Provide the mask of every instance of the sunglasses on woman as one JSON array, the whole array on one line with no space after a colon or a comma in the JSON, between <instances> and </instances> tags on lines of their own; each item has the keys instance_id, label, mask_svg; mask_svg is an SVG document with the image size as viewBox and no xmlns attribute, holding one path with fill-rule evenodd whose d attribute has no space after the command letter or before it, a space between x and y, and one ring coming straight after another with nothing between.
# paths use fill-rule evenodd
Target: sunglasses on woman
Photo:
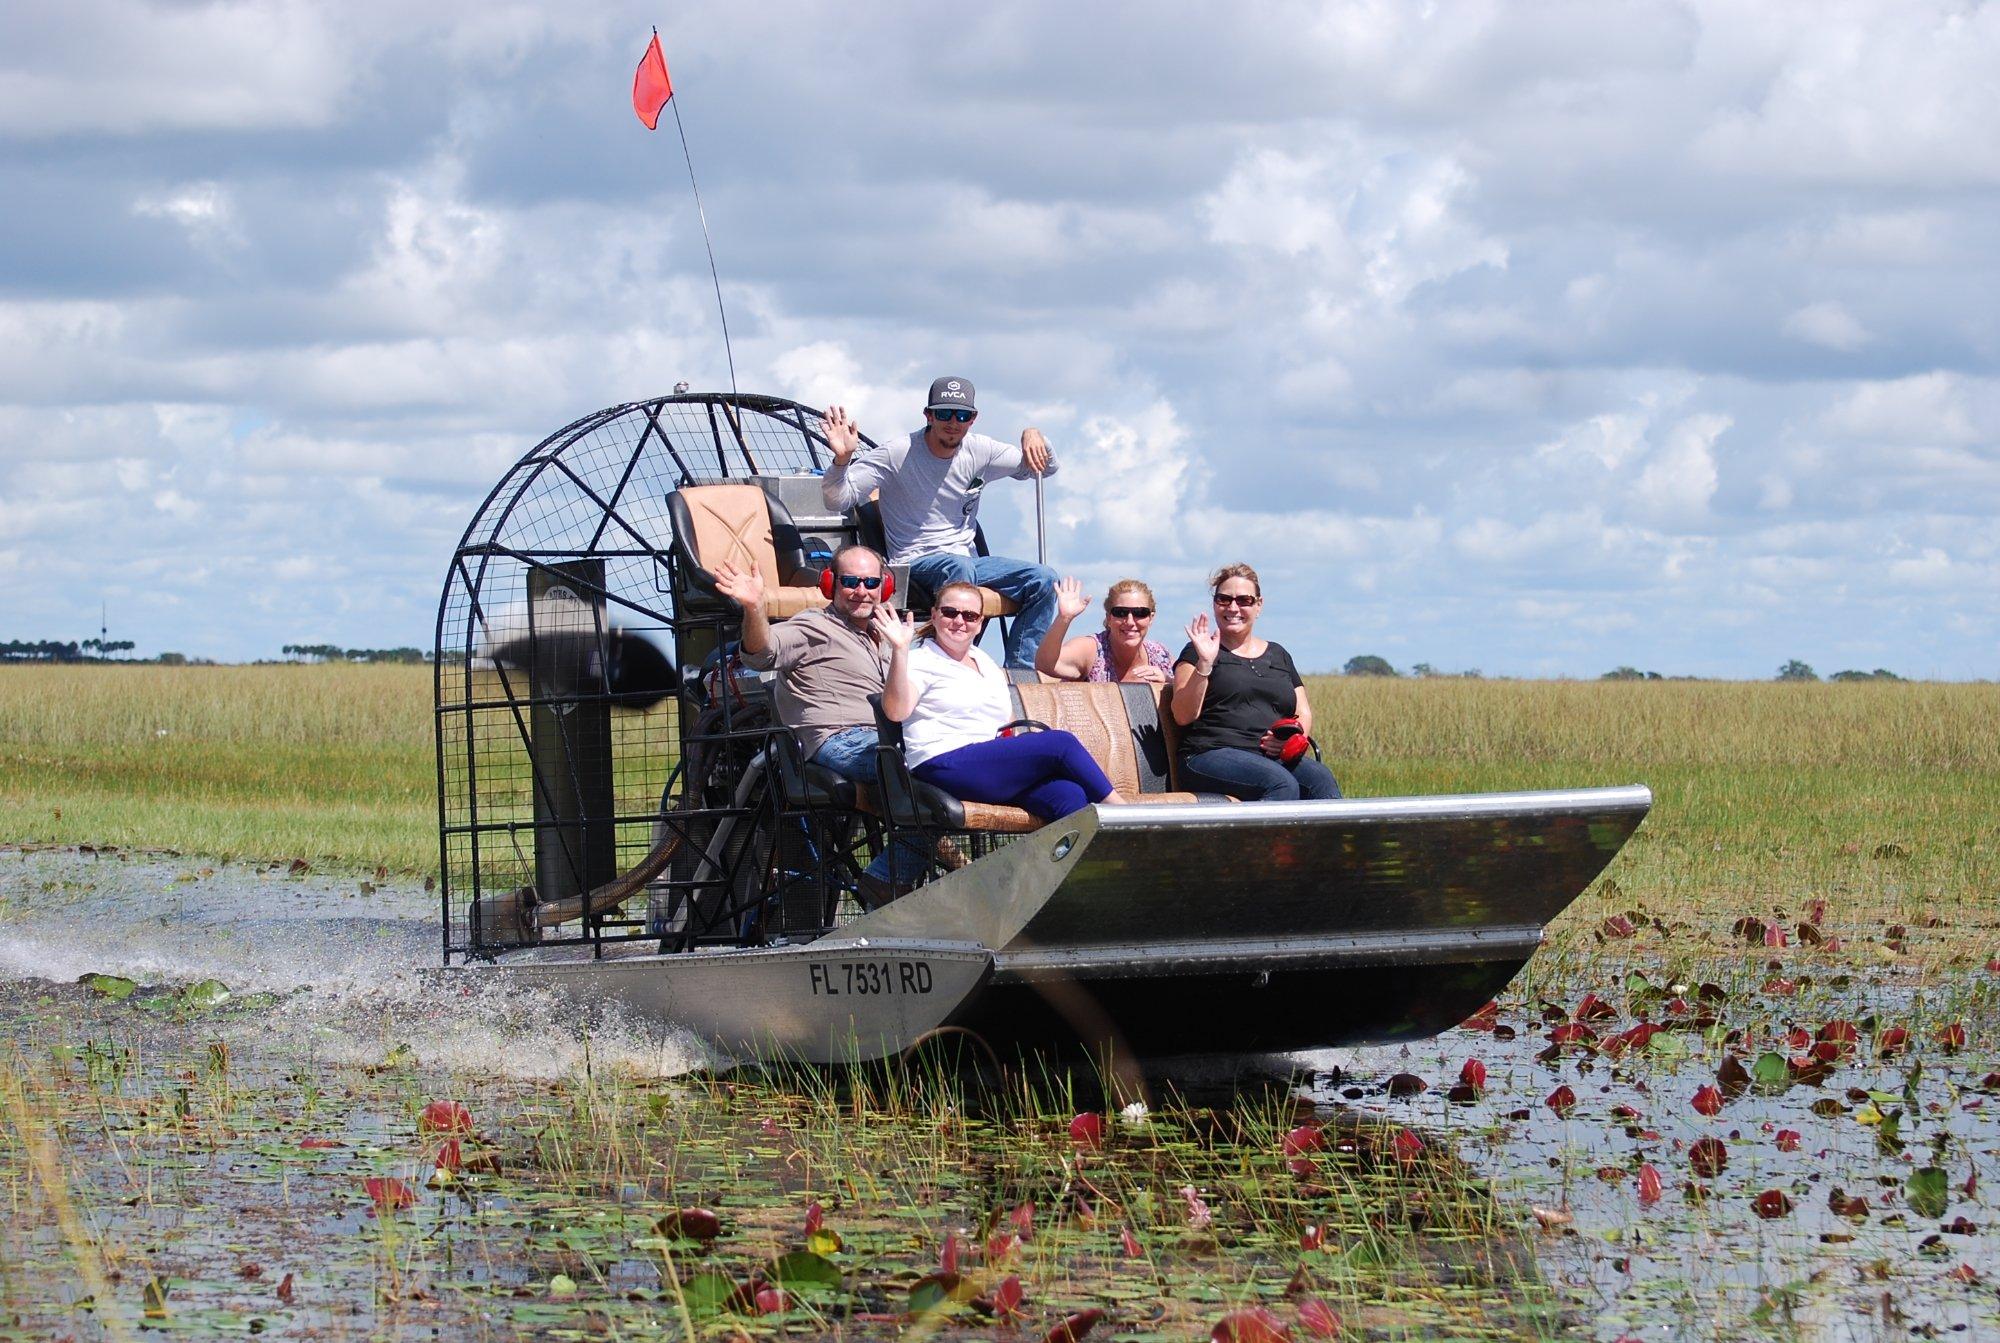
<instances>
[{"instance_id":1,"label":"sunglasses on woman","mask_svg":"<svg viewBox=\"0 0 2000 1343\"><path fill-rule=\"evenodd\" d=\"M958 410L948 409L944 410L934 410L930 412L934 419L940 422L954 422L964 424L968 424L976 418L976 412L970 410L956 409Z\"/></svg>"},{"instance_id":2,"label":"sunglasses on woman","mask_svg":"<svg viewBox=\"0 0 2000 1343\"><path fill-rule=\"evenodd\" d=\"M1154 613L1153 609L1149 607L1137 607L1115 606L1106 608L1106 614L1110 617L1118 619L1144 620L1152 617Z\"/></svg>"},{"instance_id":3,"label":"sunglasses on woman","mask_svg":"<svg viewBox=\"0 0 2000 1343\"><path fill-rule=\"evenodd\" d=\"M1261 599L1253 594L1230 594L1216 593L1213 600L1217 606L1229 606L1233 605L1242 608L1248 608L1257 604Z\"/></svg>"},{"instance_id":4,"label":"sunglasses on woman","mask_svg":"<svg viewBox=\"0 0 2000 1343\"><path fill-rule=\"evenodd\" d=\"M935 618L943 620L974 622L982 619L982 611L963 609L941 605L934 609Z\"/></svg>"}]
</instances>

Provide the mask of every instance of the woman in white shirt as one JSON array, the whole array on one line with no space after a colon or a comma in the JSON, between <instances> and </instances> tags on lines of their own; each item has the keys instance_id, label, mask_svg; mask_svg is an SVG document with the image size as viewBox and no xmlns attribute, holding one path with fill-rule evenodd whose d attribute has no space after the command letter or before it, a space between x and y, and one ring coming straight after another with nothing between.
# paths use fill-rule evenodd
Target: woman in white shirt
<instances>
[{"instance_id":1,"label":"woman in white shirt","mask_svg":"<svg viewBox=\"0 0 2000 1343\"><path fill-rule=\"evenodd\" d=\"M904 754L913 776L963 800L1016 806L1048 821L1094 802L1123 802L1100 767L1072 734L1060 731L1034 732L1006 738L994 735L1011 719L1011 703L1005 673L974 645L983 623L981 594L970 584L952 583L936 594L928 636L915 641L906 658L893 659L883 698L885 715L904 724ZM909 639L909 627L898 625L890 640Z\"/></svg>"}]
</instances>

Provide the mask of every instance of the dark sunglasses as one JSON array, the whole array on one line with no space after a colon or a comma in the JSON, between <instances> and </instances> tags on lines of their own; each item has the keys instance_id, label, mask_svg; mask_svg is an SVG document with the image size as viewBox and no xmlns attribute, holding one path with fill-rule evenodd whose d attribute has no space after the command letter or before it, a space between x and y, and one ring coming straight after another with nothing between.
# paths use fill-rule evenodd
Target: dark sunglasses
<instances>
[{"instance_id":1,"label":"dark sunglasses","mask_svg":"<svg viewBox=\"0 0 2000 1343\"><path fill-rule=\"evenodd\" d=\"M1261 598L1251 594L1224 594L1217 592L1214 596L1214 603L1219 606L1235 606L1243 608L1248 608L1254 606L1260 602Z\"/></svg>"},{"instance_id":2,"label":"dark sunglasses","mask_svg":"<svg viewBox=\"0 0 2000 1343\"><path fill-rule=\"evenodd\" d=\"M958 423L965 424L972 422L976 417L976 411L960 409L954 410L950 409L940 410L933 409L929 412L938 422L954 421Z\"/></svg>"},{"instance_id":3,"label":"dark sunglasses","mask_svg":"<svg viewBox=\"0 0 2000 1343\"><path fill-rule=\"evenodd\" d=\"M1117 606L1105 608L1107 616L1114 618L1127 618L1137 620L1143 620L1152 617L1154 613L1153 609L1149 607L1133 607Z\"/></svg>"},{"instance_id":4,"label":"dark sunglasses","mask_svg":"<svg viewBox=\"0 0 2000 1343\"><path fill-rule=\"evenodd\" d=\"M934 609L934 618L942 620L952 620L977 621L983 619L983 613L977 610L963 609L941 605Z\"/></svg>"},{"instance_id":5,"label":"dark sunglasses","mask_svg":"<svg viewBox=\"0 0 2000 1343\"><path fill-rule=\"evenodd\" d=\"M858 587L873 591L880 587L883 580L881 576L863 576L847 574L837 575L840 586L844 589L852 590Z\"/></svg>"}]
</instances>

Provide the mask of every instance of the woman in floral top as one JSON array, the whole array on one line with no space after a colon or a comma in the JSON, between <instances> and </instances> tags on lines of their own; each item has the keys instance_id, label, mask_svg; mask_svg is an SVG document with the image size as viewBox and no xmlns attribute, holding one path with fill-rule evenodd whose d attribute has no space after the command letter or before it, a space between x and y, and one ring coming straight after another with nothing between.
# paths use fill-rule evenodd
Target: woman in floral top
<instances>
[{"instance_id":1,"label":"woman in floral top","mask_svg":"<svg viewBox=\"0 0 2000 1343\"><path fill-rule=\"evenodd\" d=\"M1150 586L1136 579L1121 579L1111 587L1106 597L1104 629L1093 635L1064 639L1071 623L1090 604L1079 580L1070 576L1057 583L1057 614L1037 653L1036 667L1042 674L1063 680L1164 684L1172 679L1172 657L1165 645L1147 638L1157 606Z\"/></svg>"}]
</instances>

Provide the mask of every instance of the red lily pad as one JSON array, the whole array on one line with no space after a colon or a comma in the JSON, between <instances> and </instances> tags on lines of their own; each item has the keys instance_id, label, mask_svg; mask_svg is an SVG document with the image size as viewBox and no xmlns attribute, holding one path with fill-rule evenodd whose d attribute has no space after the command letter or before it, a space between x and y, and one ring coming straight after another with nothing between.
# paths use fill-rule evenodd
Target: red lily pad
<instances>
[{"instance_id":1,"label":"red lily pad","mask_svg":"<svg viewBox=\"0 0 2000 1343\"><path fill-rule=\"evenodd\" d=\"M1326 1302L1316 1297L1308 1297L1298 1303L1297 1310L1301 1327L1313 1338L1334 1338L1340 1335L1343 1327L1340 1317Z\"/></svg>"},{"instance_id":2,"label":"red lily pad","mask_svg":"<svg viewBox=\"0 0 2000 1343\"><path fill-rule=\"evenodd\" d=\"M1662 1195L1662 1179L1657 1169L1648 1162L1639 1167L1637 1182L1637 1197L1642 1205L1648 1205L1658 1202Z\"/></svg>"},{"instance_id":3,"label":"red lily pad","mask_svg":"<svg viewBox=\"0 0 2000 1343\"><path fill-rule=\"evenodd\" d=\"M1615 1019L1618 1014L1614 1007L1593 993L1586 993L1573 1014L1573 1020L1581 1022L1605 1021Z\"/></svg>"},{"instance_id":4,"label":"red lily pad","mask_svg":"<svg viewBox=\"0 0 2000 1343\"><path fill-rule=\"evenodd\" d=\"M458 1134L470 1134L473 1130L473 1120L468 1108L457 1100L434 1100L425 1105L419 1117L419 1131L425 1133Z\"/></svg>"},{"instance_id":5,"label":"red lily pad","mask_svg":"<svg viewBox=\"0 0 2000 1343\"><path fill-rule=\"evenodd\" d=\"M1097 1150L1104 1144L1105 1126L1103 1116L1095 1112L1084 1112L1073 1117L1068 1126L1068 1134L1072 1144L1085 1150Z\"/></svg>"},{"instance_id":6,"label":"red lily pad","mask_svg":"<svg viewBox=\"0 0 2000 1343\"><path fill-rule=\"evenodd\" d=\"M1300 1156L1323 1149L1326 1141L1323 1131L1317 1124L1306 1124L1290 1130L1283 1139L1283 1155L1288 1158Z\"/></svg>"},{"instance_id":7,"label":"red lily pad","mask_svg":"<svg viewBox=\"0 0 2000 1343\"><path fill-rule=\"evenodd\" d=\"M1559 1116L1567 1117L1575 1107L1577 1099L1573 1090L1568 1084L1560 1084L1545 1099L1545 1104Z\"/></svg>"},{"instance_id":8,"label":"red lily pad","mask_svg":"<svg viewBox=\"0 0 2000 1343\"><path fill-rule=\"evenodd\" d=\"M1771 1220L1789 1215L1793 1209L1793 1201L1782 1190L1770 1189L1759 1193L1753 1201L1753 1211L1762 1219Z\"/></svg>"},{"instance_id":9,"label":"red lily pad","mask_svg":"<svg viewBox=\"0 0 2000 1343\"><path fill-rule=\"evenodd\" d=\"M1104 1310L1097 1308L1091 1308L1071 1314L1058 1324L1045 1336L1043 1343L1078 1343L1104 1316Z\"/></svg>"},{"instance_id":10,"label":"red lily pad","mask_svg":"<svg viewBox=\"0 0 2000 1343\"><path fill-rule=\"evenodd\" d=\"M706 1243L719 1236L721 1229L720 1217L710 1209L689 1207L669 1212L654 1222L653 1234L657 1236L690 1240Z\"/></svg>"},{"instance_id":11,"label":"red lily pad","mask_svg":"<svg viewBox=\"0 0 2000 1343\"><path fill-rule=\"evenodd\" d=\"M1460 1029L1485 1032L1493 1031L1497 1023L1499 1008L1497 1001L1491 1000L1460 1024Z\"/></svg>"},{"instance_id":12,"label":"red lily pad","mask_svg":"<svg viewBox=\"0 0 2000 1343\"><path fill-rule=\"evenodd\" d=\"M1254 1306L1232 1312L1226 1315L1213 1326L1210 1336L1212 1343L1289 1343L1290 1335L1288 1327L1269 1308Z\"/></svg>"},{"instance_id":13,"label":"red lily pad","mask_svg":"<svg viewBox=\"0 0 2000 1343\"><path fill-rule=\"evenodd\" d=\"M1723 1107L1723 1097L1719 1088L1711 1083L1697 1089L1691 1101L1692 1107L1695 1111L1705 1116L1713 1116L1719 1113Z\"/></svg>"},{"instance_id":14,"label":"red lily pad","mask_svg":"<svg viewBox=\"0 0 2000 1343\"><path fill-rule=\"evenodd\" d=\"M375 1212L390 1213L412 1207L416 1202L416 1194L409 1184L400 1178L381 1176L377 1177L366 1177L363 1182L365 1191Z\"/></svg>"},{"instance_id":15,"label":"red lily pad","mask_svg":"<svg viewBox=\"0 0 2000 1343\"><path fill-rule=\"evenodd\" d=\"M975 1305L998 1318L1011 1319L1019 1315L1025 1295L1019 1276L1010 1274L998 1284L990 1294L975 1299Z\"/></svg>"},{"instance_id":16,"label":"red lily pad","mask_svg":"<svg viewBox=\"0 0 2000 1343\"><path fill-rule=\"evenodd\" d=\"M1721 1140L1713 1137L1703 1137L1689 1147L1689 1165L1703 1179L1713 1179L1728 1167L1727 1147Z\"/></svg>"}]
</instances>

